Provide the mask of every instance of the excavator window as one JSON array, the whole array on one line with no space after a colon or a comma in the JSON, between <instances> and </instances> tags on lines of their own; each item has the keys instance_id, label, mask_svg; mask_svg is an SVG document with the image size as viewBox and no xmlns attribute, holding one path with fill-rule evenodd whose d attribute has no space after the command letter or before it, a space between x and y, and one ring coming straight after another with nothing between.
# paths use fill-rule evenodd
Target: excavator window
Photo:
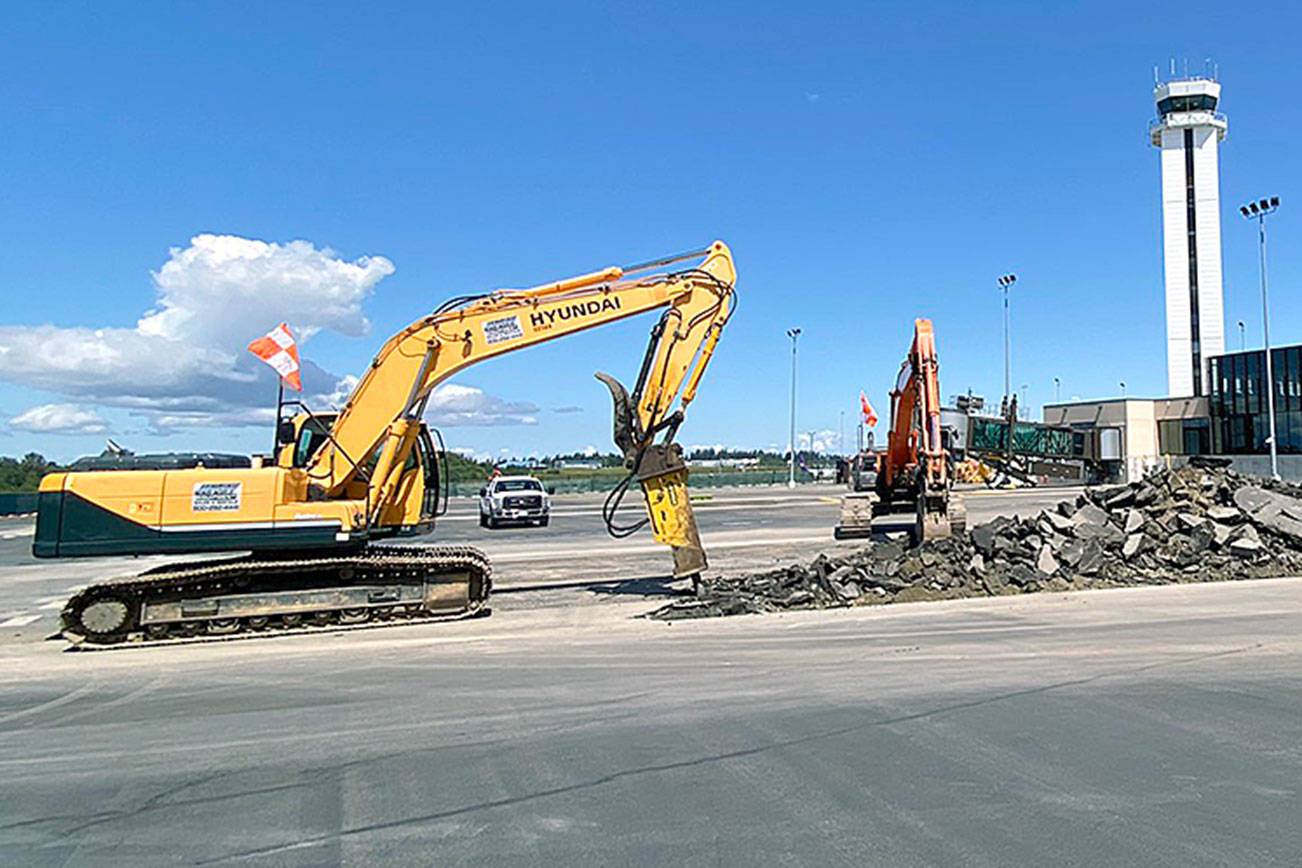
<instances>
[{"instance_id":1,"label":"excavator window","mask_svg":"<svg viewBox=\"0 0 1302 868\"><path fill-rule=\"evenodd\" d=\"M328 437L328 433L334 417L327 417L315 416L305 420L300 430L294 454L293 467L306 467L312 456Z\"/></svg>"}]
</instances>

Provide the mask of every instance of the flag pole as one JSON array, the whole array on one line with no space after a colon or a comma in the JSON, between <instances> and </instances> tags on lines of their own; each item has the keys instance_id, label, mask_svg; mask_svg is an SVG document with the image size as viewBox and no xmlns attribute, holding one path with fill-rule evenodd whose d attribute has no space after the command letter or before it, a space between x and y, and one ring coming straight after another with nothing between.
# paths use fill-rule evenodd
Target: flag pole
<instances>
[{"instance_id":1,"label":"flag pole","mask_svg":"<svg viewBox=\"0 0 1302 868\"><path fill-rule=\"evenodd\" d=\"M279 428L283 403L283 378L277 373L277 402L276 411L273 429L273 449L271 455L271 460L273 465L277 464L278 458L277 452L279 448Z\"/></svg>"}]
</instances>

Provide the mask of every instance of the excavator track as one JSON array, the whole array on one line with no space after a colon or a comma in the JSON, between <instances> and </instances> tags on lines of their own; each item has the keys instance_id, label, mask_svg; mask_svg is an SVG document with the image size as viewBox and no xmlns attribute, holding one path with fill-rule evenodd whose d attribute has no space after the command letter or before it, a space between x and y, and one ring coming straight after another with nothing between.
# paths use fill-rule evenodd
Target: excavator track
<instances>
[{"instance_id":1,"label":"excavator track","mask_svg":"<svg viewBox=\"0 0 1302 868\"><path fill-rule=\"evenodd\" d=\"M464 617L481 612L491 590L491 563L479 549L462 546L371 546L345 555L255 556L172 564L129 577L94 583L71 597L62 611L62 636L80 648L94 648L242 637L377 625L381 623Z\"/></svg>"}]
</instances>

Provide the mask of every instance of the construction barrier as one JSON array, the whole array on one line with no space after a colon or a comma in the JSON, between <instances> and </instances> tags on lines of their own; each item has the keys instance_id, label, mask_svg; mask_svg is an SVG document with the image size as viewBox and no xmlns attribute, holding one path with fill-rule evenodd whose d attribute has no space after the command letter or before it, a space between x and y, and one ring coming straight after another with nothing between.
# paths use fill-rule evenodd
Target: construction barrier
<instances>
[{"instance_id":1,"label":"construction barrier","mask_svg":"<svg viewBox=\"0 0 1302 868\"><path fill-rule=\"evenodd\" d=\"M32 513L37 510L37 495L34 491L29 493L0 493L0 515L10 515Z\"/></svg>"},{"instance_id":2,"label":"construction barrier","mask_svg":"<svg viewBox=\"0 0 1302 868\"><path fill-rule=\"evenodd\" d=\"M788 471L784 469L726 472L698 472L689 470L688 488L693 491L699 489L738 486L782 485L788 481ZM618 482L620 477L605 475L564 479L541 479L543 486L557 494L600 492L608 491ZM450 484L450 495L454 497L477 497L480 489L485 483L473 483L459 482ZM813 475L800 470L795 477L798 483L814 482Z\"/></svg>"}]
</instances>

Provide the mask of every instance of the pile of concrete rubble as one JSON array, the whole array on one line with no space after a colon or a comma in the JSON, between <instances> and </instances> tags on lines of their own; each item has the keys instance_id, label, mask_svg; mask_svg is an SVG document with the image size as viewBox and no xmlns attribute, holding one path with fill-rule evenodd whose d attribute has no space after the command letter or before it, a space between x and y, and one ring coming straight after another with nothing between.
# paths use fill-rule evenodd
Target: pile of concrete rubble
<instances>
[{"instance_id":1,"label":"pile of concrete rubble","mask_svg":"<svg viewBox=\"0 0 1302 868\"><path fill-rule=\"evenodd\" d=\"M1032 518L998 518L959 537L909 547L899 542L876 542L854 552L819 555L813 562L754 574L703 579L693 597L675 600L647 616L667 620L789 610L1037 592L1302 575L1302 487L1237 474L1219 466L1188 467L1158 471L1132 484L1093 488Z\"/></svg>"}]
</instances>

